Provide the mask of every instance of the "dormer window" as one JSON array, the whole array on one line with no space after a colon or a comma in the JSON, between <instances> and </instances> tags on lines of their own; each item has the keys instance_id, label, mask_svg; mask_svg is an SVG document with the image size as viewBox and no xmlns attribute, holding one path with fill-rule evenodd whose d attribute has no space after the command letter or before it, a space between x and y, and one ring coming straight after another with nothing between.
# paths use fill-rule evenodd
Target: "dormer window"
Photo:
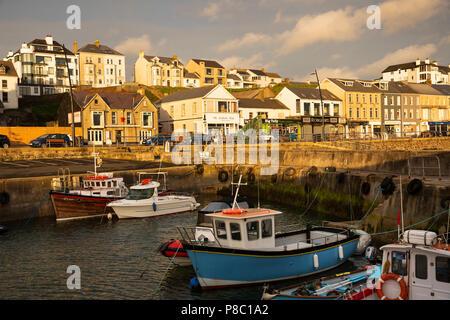
<instances>
[{"instance_id":1,"label":"dormer window","mask_svg":"<svg viewBox=\"0 0 450 320\"><path fill-rule=\"evenodd\" d=\"M353 81L342 81L342 83L346 86L353 86Z\"/></svg>"}]
</instances>

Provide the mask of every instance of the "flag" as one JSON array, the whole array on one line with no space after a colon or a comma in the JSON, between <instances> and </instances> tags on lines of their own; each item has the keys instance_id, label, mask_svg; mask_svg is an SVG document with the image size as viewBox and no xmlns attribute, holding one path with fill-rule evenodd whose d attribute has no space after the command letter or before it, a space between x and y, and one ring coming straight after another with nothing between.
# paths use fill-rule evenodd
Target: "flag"
<instances>
[{"instance_id":1,"label":"flag","mask_svg":"<svg viewBox=\"0 0 450 320\"><path fill-rule=\"evenodd\" d=\"M400 210L398 211L397 220L397 225L400 226Z\"/></svg>"}]
</instances>

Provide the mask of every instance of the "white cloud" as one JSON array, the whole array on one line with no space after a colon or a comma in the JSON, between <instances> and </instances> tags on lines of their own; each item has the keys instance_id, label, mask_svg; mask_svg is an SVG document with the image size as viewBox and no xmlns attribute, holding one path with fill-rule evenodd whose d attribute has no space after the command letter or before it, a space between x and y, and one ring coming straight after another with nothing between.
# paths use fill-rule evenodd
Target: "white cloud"
<instances>
[{"instance_id":1,"label":"white cloud","mask_svg":"<svg viewBox=\"0 0 450 320\"><path fill-rule=\"evenodd\" d=\"M247 46L258 44L266 44L270 42L272 38L269 36L264 34L260 34L249 32L251 33L246 33L242 38L234 39L227 41L218 47L217 51L222 52L232 50L234 50Z\"/></svg>"},{"instance_id":2,"label":"white cloud","mask_svg":"<svg viewBox=\"0 0 450 320\"><path fill-rule=\"evenodd\" d=\"M153 48L148 35L145 34L139 37L129 38L123 41L117 45L114 49L125 55L133 55L133 56L138 54L140 50L143 50L145 54L145 52L151 52Z\"/></svg>"},{"instance_id":3,"label":"white cloud","mask_svg":"<svg viewBox=\"0 0 450 320\"><path fill-rule=\"evenodd\" d=\"M207 18L211 21L217 20L220 8L218 3L210 3L209 5L202 10L201 15L204 16L209 17Z\"/></svg>"},{"instance_id":4,"label":"white cloud","mask_svg":"<svg viewBox=\"0 0 450 320\"><path fill-rule=\"evenodd\" d=\"M255 69L266 68L264 69L270 68L278 64L274 61L265 62L261 53L257 53L247 58L245 57L236 56L232 56L219 60L219 61L224 67L228 69L235 68L251 68Z\"/></svg>"},{"instance_id":5,"label":"white cloud","mask_svg":"<svg viewBox=\"0 0 450 320\"><path fill-rule=\"evenodd\" d=\"M341 58L342 56L341 54L337 53L333 54L331 56L332 61L333 60L337 60Z\"/></svg>"},{"instance_id":6,"label":"white cloud","mask_svg":"<svg viewBox=\"0 0 450 320\"><path fill-rule=\"evenodd\" d=\"M318 42L340 42L354 40L360 36L364 29L364 22L359 12L355 12L349 6L345 9L341 9L327 12L316 15L306 15L299 19L296 25L292 30L288 30L284 32L278 37L282 44L277 52L281 55L288 54L296 50Z\"/></svg>"},{"instance_id":7,"label":"white cloud","mask_svg":"<svg viewBox=\"0 0 450 320\"><path fill-rule=\"evenodd\" d=\"M322 79L329 77L348 78L371 79L381 76L381 73L387 66L397 64L415 61L416 58L424 58L429 57L437 51L436 45L432 44L427 44L423 45L412 45L387 54L382 58L371 63L357 68L352 68L348 66L334 68L324 67L317 69L320 79ZM309 74L295 78L302 81L313 80L311 76Z\"/></svg>"}]
</instances>

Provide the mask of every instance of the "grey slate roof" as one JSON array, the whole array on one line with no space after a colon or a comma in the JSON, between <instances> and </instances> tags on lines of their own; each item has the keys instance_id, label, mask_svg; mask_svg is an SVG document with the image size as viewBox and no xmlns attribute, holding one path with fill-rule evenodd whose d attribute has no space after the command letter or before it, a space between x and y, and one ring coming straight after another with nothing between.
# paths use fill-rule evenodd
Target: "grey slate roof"
<instances>
[{"instance_id":1,"label":"grey slate roof","mask_svg":"<svg viewBox=\"0 0 450 320\"><path fill-rule=\"evenodd\" d=\"M371 86L367 87L363 86L360 82L368 82L372 83L372 81L370 80L359 80L353 79L333 78L326 78L329 80L345 91L349 91L374 93L379 93L383 91L384 90L381 90L373 84ZM343 81L352 81L353 85L352 86L348 86L344 85Z\"/></svg>"},{"instance_id":2,"label":"grey slate roof","mask_svg":"<svg viewBox=\"0 0 450 320\"><path fill-rule=\"evenodd\" d=\"M111 109L132 109L145 97L139 94L129 93L106 92L84 91L74 91L73 94L74 101L81 107L84 107L96 94L100 95L102 99L106 102Z\"/></svg>"},{"instance_id":3,"label":"grey slate roof","mask_svg":"<svg viewBox=\"0 0 450 320\"><path fill-rule=\"evenodd\" d=\"M155 104L159 104L169 102L184 100L197 98L202 97L206 95L217 86L204 86L204 87L182 90L169 95L155 102Z\"/></svg>"},{"instance_id":4,"label":"grey slate roof","mask_svg":"<svg viewBox=\"0 0 450 320\"><path fill-rule=\"evenodd\" d=\"M7 76L16 77L18 76L13 64L12 61L8 60L4 61L5 60L0 60L0 68L2 65L5 69L5 73L4 74L0 73L0 76Z\"/></svg>"},{"instance_id":5,"label":"grey slate roof","mask_svg":"<svg viewBox=\"0 0 450 320\"><path fill-rule=\"evenodd\" d=\"M293 87L287 86L286 88L288 89L300 98L307 99L319 99L320 101L320 94L318 89L310 88L303 88ZM339 98L327 90L322 89L321 91L323 100L327 100L342 101Z\"/></svg>"},{"instance_id":6,"label":"grey slate roof","mask_svg":"<svg viewBox=\"0 0 450 320\"><path fill-rule=\"evenodd\" d=\"M448 95L450 95L450 85L432 85L433 88L439 91L443 94Z\"/></svg>"},{"instance_id":7,"label":"grey slate roof","mask_svg":"<svg viewBox=\"0 0 450 320\"><path fill-rule=\"evenodd\" d=\"M121 53L107 46L101 44L100 43L98 48L95 44L94 44L87 44L78 50L78 52L82 52L95 53L104 54L119 55L124 56Z\"/></svg>"},{"instance_id":8,"label":"grey slate roof","mask_svg":"<svg viewBox=\"0 0 450 320\"><path fill-rule=\"evenodd\" d=\"M200 62L204 62L205 63L205 67L218 68L223 68L223 69L225 68L216 61L211 60L197 59L191 59L198 64L200 64Z\"/></svg>"},{"instance_id":9,"label":"grey slate roof","mask_svg":"<svg viewBox=\"0 0 450 320\"><path fill-rule=\"evenodd\" d=\"M278 100L270 99L267 98L263 100L259 99L239 98L239 108L249 108L270 109L284 109L289 110L289 108L279 101Z\"/></svg>"},{"instance_id":10,"label":"grey slate roof","mask_svg":"<svg viewBox=\"0 0 450 320\"><path fill-rule=\"evenodd\" d=\"M144 56L144 57L147 61L151 62L152 59L156 57L159 59L161 63L166 64L172 64L173 59L169 57L155 56ZM182 67L183 64L178 60L177 60Z\"/></svg>"}]
</instances>

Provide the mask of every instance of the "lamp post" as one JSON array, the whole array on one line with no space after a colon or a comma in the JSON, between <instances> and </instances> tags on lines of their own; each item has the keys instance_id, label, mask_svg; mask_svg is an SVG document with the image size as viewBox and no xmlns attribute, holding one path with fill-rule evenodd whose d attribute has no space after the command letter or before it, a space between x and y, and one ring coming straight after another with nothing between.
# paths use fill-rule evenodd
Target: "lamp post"
<instances>
[{"instance_id":1,"label":"lamp post","mask_svg":"<svg viewBox=\"0 0 450 320\"><path fill-rule=\"evenodd\" d=\"M316 76L317 81L318 85L319 93L320 97L320 101L322 114L322 140L326 139L325 138L325 124L324 117L323 102L321 90L320 83L317 72L316 68L314 71L315 72L310 74L312 75L315 74Z\"/></svg>"},{"instance_id":2,"label":"lamp post","mask_svg":"<svg viewBox=\"0 0 450 320\"><path fill-rule=\"evenodd\" d=\"M69 68L67 57L66 49L63 43L63 48L67 70L69 83L70 91L70 100L72 116L72 124L71 122L72 130L72 147L75 147L75 124L74 126L75 117L73 105L73 97L72 90L71 77L70 73Z\"/></svg>"}]
</instances>

